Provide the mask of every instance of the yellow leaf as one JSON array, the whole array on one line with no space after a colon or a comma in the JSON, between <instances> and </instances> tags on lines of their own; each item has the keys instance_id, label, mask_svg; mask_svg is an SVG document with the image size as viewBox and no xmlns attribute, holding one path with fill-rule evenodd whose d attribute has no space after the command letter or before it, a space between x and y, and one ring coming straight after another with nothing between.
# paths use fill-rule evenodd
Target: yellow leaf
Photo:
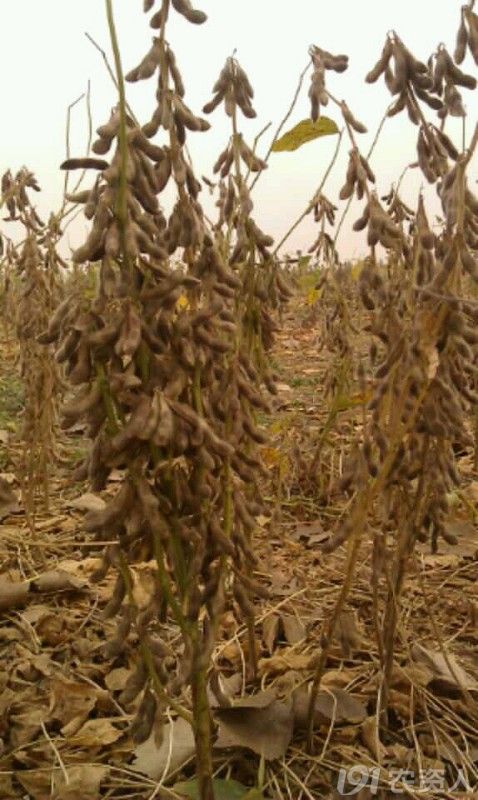
<instances>
[{"instance_id":1,"label":"yellow leaf","mask_svg":"<svg viewBox=\"0 0 478 800\"><path fill-rule=\"evenodd\" d=\"M279 463L282 457L282 455L279 450L273 447L263 447L261 450L262 460L269 466L273 466Z\"/></svg>"},{"instance_id":2,"label":"yellow leaf","mask_svg":"<svg viewBox=\"0 0 478 800\"><path fill-rule=\"evenodd\" d=\"M290 466L288 456L276 448L272 447L261 448L261 455L264 462L270 469L274 468L278 468L280 476L283 478L288 474Z\"/></svg>"},{"instance_id":3,"label":"yellow leaf","mask_svg":"<svg viewBox=\"0 0 478 800\"><path fill-rule=\"evenodd\" d=\"M358 261L353 264L353 265L350 270L350 274L353 281L356 282L360 276L364 266L364 264L362 261Z\"/></svg>"},{"instance_id":4,"label":"yellow leaf","mask_svg":"<svg viewBox=\"0 0 478 800\"><path fill-rule=\"evenodd\" d=\"M320 289L316 289L315 287L311 288L307 294L307 304L310 305L314 305L317 300L319 300L323 292L323 287L320 288Z\"/></svg>"},{"instance_id":5,"label":"yellow leaf","mask_svg":"<svg viewBox=\"0 0 478 800\"><path fill-rule=\"evenodd\" d=\"M180 295L176 303L176 308L179 309L188 309L189 307L189 302L188 298L184 295Z\"/></svg>"},{"instance_id":6,"label":"yellow leaf","mask_svg":"<svg viewBox=\"0 0 478 800\"><path fill-rule=\"evenodd\" d=\"M272 152L294 151L306 143L322 136L337 134L338 128L335 122L327 117L320 117L315 123L310 119L303 120L285 134L272 145Z\"/></svg>"},{"instance_id":7,"label":"yellow leaf","mask_svg":"<svg viewBox=\"0 0 478 800\"><path fill-rule=\"evenodd\" d=\"M361 393L357 393L352 395L339 395L335 400L335 406L338 411L345 411L355 407L363 405L369 402L372 398L372 392L366 392L365 394Z\"/></svg>"}]
</instances>

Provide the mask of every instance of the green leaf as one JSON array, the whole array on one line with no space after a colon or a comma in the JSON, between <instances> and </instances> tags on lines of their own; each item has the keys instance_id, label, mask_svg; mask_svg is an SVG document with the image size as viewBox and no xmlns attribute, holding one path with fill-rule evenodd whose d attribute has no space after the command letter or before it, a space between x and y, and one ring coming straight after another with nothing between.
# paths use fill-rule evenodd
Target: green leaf
<instances>
[{"instance_id":1,"label":"green leaf","mask_svg":"<svg viewBox=\"0 0 478 800\"><path fill-rule=\"evenodd\" d=\"M293 128L287 132L272 145L272 152L294 151L306 143L322 136L337 134L339 132L336 123L328 117L320 117L315 123L309 118L301 121Z\"/></svg>"},{"instance_id":2,"label":"green leaf","mask_svg":"<svg viewBox=\"0 0 478 800\"><path fill-rule=\"evenodd\" d=\"M263 800L262 794L256 789L250 789L238 782L232 779L228 780L214 779L213 785L215 800ZM182 794L191 800L200 800L198 780L196 778L190 781L177 783L173 786L173 790L179 794Z\"/></svg>"}]
</instances>

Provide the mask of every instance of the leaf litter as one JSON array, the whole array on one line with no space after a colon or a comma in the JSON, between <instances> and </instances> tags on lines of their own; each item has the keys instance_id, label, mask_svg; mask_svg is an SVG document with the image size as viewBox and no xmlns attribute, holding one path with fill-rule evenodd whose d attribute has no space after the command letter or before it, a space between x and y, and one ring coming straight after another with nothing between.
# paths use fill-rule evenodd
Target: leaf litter
<instances>
[{"instance_id":1,"label":"leaf litter","mask_svg":"<svg viewBox=\"0 0 478 800\"><path fill-rule=\"evenodd\" d=\"M407 579L406 604L391 682L390 709L394 716L395 742L385 741L377 733L375 709L380 679L370 596L371 554L363 549L358 579L339 622L315 708L314 727L324 758L322 769L311 779L312 761L306 756L304 740L310 686L321 647L321 632L340 588L346 556L343 548L324 558L321 549L341 508L341 499L330 495L328 506L318 507L305 490L295 444L306 455L310 425L320 426L322 413L315 390L327 368L326 355L316 353L313 327L304 327L300 309L291 308L286 337L279 333L275 352L290 401L275 412L271 445L279 454L271 473L288 457L280 514L274 506L258 524L257 544L271 596L259 604L256 638L261 686L250 683L247 673L247 639L245 630L225 616L221 623L222 638L213 657L223 696L231 705L212 708L215 725L214 765L230 765L239 781L217 778L217 797L252 799L274 797L270 784L261 795L251 788L255 780L244 767L244 752L255 760L257 770L262 756L279 783L284 779L284 762L317 798L334 789L340 765L381 762L386 771L403 764L406 756L413 769L417 744L423 764L436 763L450 769L478 762L478 715L465 696L478 690L478 611L476 526L470 511L477 498L472 469L466 503L459 500L447 524L459 538L458 547L443 544L435 555L420 547ZM138 701L124 704L120 699L137 667L130 648L109 659L102 655L105 641L114 635L114 627L100 615L113 587L110 575L95 585L90 580L98 565L99 545L82 530L83 514L102 508L104 499L87 491L74 497L60 472L54 478L51 513L39 515L35 538L29 531L11 482L1 483L0 516L5 511L2 524L0 590L2 669L0 677L1 798L28 796L34 800L95 800L116 796L127 778L131 800L147 798L162 779L180 796L195 797L193 731L185 719L171 718L161 733L136 746L128 728ZM152 590L147 562L133 565L136 597L140 605ZM348 438L355 407L340 418L333 444ZM168 621L161 632L173 653L178 631ZM414 748L410 725L418 732ZM303 371L304 382L293 380ZM305 415L296 409L314 409ZM465 756L463 736L469 745Z\"/></svg>"}]
</instances>

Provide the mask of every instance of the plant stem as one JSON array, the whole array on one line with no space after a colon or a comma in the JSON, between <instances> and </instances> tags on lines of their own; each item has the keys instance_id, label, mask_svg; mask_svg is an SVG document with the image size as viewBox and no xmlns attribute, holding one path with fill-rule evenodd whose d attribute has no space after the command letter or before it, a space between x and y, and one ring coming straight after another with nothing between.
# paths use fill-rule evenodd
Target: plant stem
<instances>
[{"instance_id":1,"label":"plant stem","mask_svg":"<svg viewBox=\"0 0 478 800\"><path fill-rule=\"evenodd\" d=\"M211 728L211 718L207 693L207 668L203 662L203 658L200 649L200 636L195 643L194 650L195 650L192 669L191 682L195 742L196 746L196 766L200 800L214 800L212 755Z\"/></svg>"},{"instance_id":2,"label":"plant stem","mask_svg":"<svg viewBox=\"0 0 478 800\"><path fill-rule=\"evenodd\" d=\"M119 187L115 208L121 240L121 249L124 263L132 281L132 271L126 245L126 231L128 215L127 196L127 162L128 158L126 114L126 100L124 79L121 61L121 57L113 14L112 0L105 0L109 31L114 59L119 100L119 106L120 122L118 135L120 156L120 164Z\"/></svg>"},{"instance_id":3,"label":"plant stem","mask_svg":"<svg viewBox=\"0 0 478 800\"><path fill-rule=\"evenodd\" d=\"M273 256L276 256L285 243L305 218L311 211L316 200L322 191L336 161L339 152L343 134L343 129L339 134L335 150L333 154L332 158L318 187L306 208L288 230L274 250Z\"/></svg>"},{"instance_id":4,"label":"plant stem","mask_svg":"<svg viewBox=\"0 0 478 800\"><path fill-rule=\"evenodd\" d=\"M291 103L284 117L280 123L275 133L265 157L264 160L267 163L271 155L273 146L279 137L286 123L290 117L295 106L301 90L304 78L311 65L310 60L300 74L298 84ZM261 171L256 176L250 186L250 192L253 189L260 177L263 171Z\"/></svg>"}]
</instances>

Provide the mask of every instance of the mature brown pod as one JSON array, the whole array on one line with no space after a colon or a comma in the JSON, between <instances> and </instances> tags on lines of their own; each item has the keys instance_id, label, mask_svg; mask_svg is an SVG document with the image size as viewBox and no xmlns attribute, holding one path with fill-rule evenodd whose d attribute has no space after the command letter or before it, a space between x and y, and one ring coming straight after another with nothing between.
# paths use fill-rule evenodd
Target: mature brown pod
<instances>
[{"instance_id":1,"label":"mature brown pod","mask_svg":"<svg viewBox=\"0 0 478 800\"><path fill-rule=\"evenodd\" d=\"M447 134L439 128L434 127L434 132L440 143L443 147L450 158L455 161L459 158L459 153L457 149Z\"/></svg>"},{"instance_id":2,"label":"mature brown pod","mask_svg":"<svg viewBox=\"0 0 478 800\"><path fill-rule=\"evenodd\" d=\"M353 230L360 231L364 229L368 224L370 215L369 208L369 204L367 203L361 216L361 217L357 219L353 225Z\"/></svg>"},{"instance_id":3,"label":"mature brown pod","mask_svg":"<svg viewBox=\"0 0 478 800\"><path fill-rule=\"evenodd\" d=\"M456 117L464 117L466 114L461 95L453 84L448 82L445 87L444 98L447 110L450 115Z\"/></svg>"},{"instance_id":4,"label":"mature brown pod","mask_svg":"<svg viewBox=\"0 0 478 800\"><path fill-rule=\"evenodd\" d=\"M90 169L105 170L109 165L107 161L100 159L86 157L84 158L73 158L65 160L60 166L60 169L65 170Z\"/></svg>"},{"instance_id":5,"label":"mature brown pod","mask_svg":"<svg viewBox=\"0 0 478 800\"><path fill-rule=\"evenodd\" d=\"M478 17L467 5L463 10L463 12L469 25L468 36L468 46L475 62L478 66Z\"/></svg>"},{"instance_id":6,"label":"mature brown pod","mask_svg":"<svg viewBox=\"0 0 478 800\"><path fill-rule=\"evenodd\" d=\"M342 113L346 122L351 125L354 130L359 133L366 133L367 131L366 126L355 118L345 101L342 101L341 106Z\"/></svg>"},{"instance_id":7,"label":"mature brown pod","mask_svg":"<svg viewBox=\"0 0 478 800\"><path fill-rule=\"evenodd\" d=\"M454 63L447 51L443 48L443 56L446 72L451 81L456 85L462 86L469 89L475 89L477 85L477 80L472 76L465 73L457 66Z\"/></svg>"},{"instance_id":8,"label":"mature brown pod","mask_svg":"<svg viewBox=\"0 0 478 800\"><path fill-rule=\"evenodd\" d=\"M454 59L457 64L461 64L464 60L468 43L468 34L466 26L463 12L461 12L461 16L460 25L457 34L455 49L454 54Z\"/></svg>"},{"instance_id":9,"label":"mature brown pod","mask_svg":"<svg viewBox=\"0 0 478 800\"><path fill-rule=\"evenodd\" d=\"M189 1L190 0L172 0L172 5L176 11L184 16L189 21L195 24L203 24L207 19L207 15L203 12L194 9Z\"/></svg>"}]
</instances>

